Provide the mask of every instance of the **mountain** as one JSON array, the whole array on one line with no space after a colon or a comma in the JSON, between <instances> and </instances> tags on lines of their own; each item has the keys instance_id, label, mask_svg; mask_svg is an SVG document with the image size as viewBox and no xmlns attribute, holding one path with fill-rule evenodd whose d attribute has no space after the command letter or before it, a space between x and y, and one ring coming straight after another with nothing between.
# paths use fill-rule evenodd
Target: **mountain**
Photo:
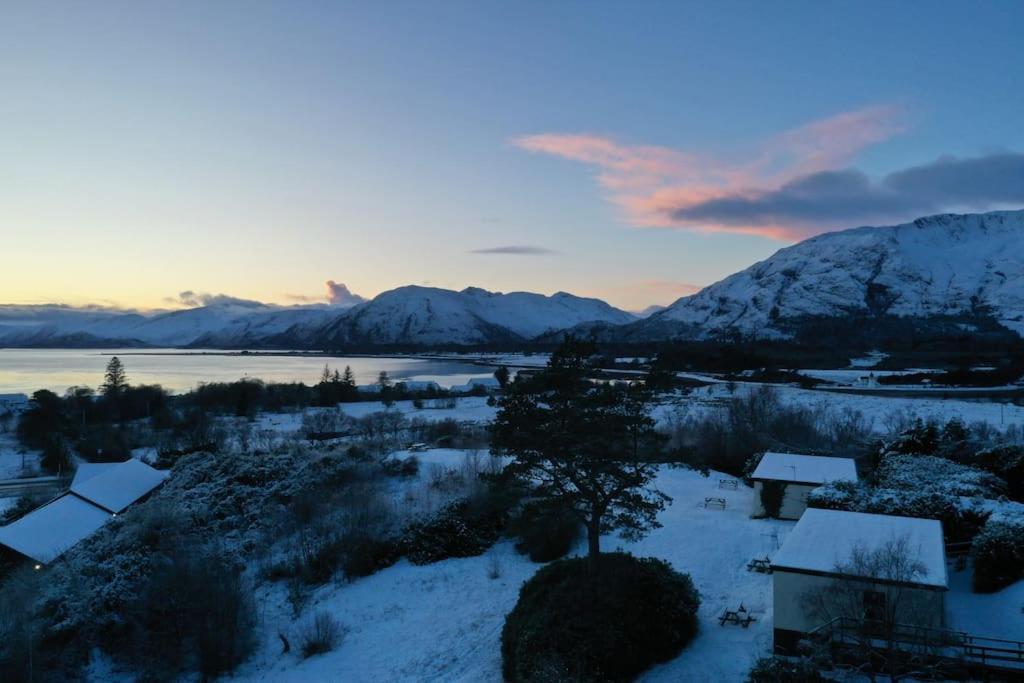
<instances>
[{"instance_id":1,"label":"mountain","mask_svg":"<svg viewBox=\"0 0 1024 683\"><path fill-rule=\"evenodd\" d=\"M628 339L707 338L732 333L762 337L787 338L806 321L824 318L879 318L884 316L918 319L952 316L991 319L1019 334L1024 334L1024 211L1003 211L984 214L938 215L895 226L864 227L819 235L777 252L773 256L684 298L621 331Z\"/></svg>"},{"instance_id":2,"label":"mountain","mask_svg":"<svg viewBox=\"0 0 1024 683\"><path fill-rule=\"evenodd\" d=\"M561 292L548 296L526 292L496 293L473 287L460 291L418 286L406 286L382 293L369 302L355 306L346 314L329 323L315 334L314 345L320 347L336 347L351 344L473 345L528 340L543 334L588 322L623 324L635 320L633 316L596 299L584 298Z\"/></svg>"}]
</instances>

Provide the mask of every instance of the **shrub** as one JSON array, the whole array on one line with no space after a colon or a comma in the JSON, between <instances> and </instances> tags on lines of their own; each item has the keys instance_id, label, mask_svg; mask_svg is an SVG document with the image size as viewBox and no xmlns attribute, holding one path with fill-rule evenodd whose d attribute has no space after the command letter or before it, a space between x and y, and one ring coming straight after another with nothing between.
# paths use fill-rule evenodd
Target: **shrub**
<instances>
[{"instance_id":1,"label":"shrub","mask_svg":"<svg viewBox=\"0 0 1024 683\"><path fill-rule=\"evenodd\" d=\"M404 459L393 458L389 458L381 462L381 467L383 471L387 476L402 477L410 477L415 476L419 473L420 461L416 456L411 456Z\"/></svg>"},{"instance_id":2,"label":"shrub","mask_svg":"<svg viewBox=\"0 0 1024 683\"><path fill-rule=\"evenodd\" d=\"M549 562L565 556L572 548L581 535L581 526L577 517L569 510L549 507L536 504L527 504L509 524L509 531L518 538L515 548L520 553L528 555L533 562Z\"/></svg>"},{"instance_id":3,"label":"shrub","mask_svg":"<svg viewBox=\"0 0 1024 683\"><path fill-rule=\"evenodd\" d=\"M603 554L592 572L585 557L561 560L544 567L522 587L518 602L506 619L502 634L503 673L507 681L564 680L603 681L629 681L652 665L673 658L696 634L699 597L689 576L675 572L667 562L651 558L639 559L623 553Z\"/></svg>"},{"instance_id":4,"label":"shrub","mask_svg":"<svg viewBox=\"0 0 1024 683\"><path fill-rule=\"evenodd\" d=\"M751 670L748 679L748 683L825 683L826 679L822 676L812 662L804 658L793 660L775 656L760 658Z\"/></svg>"},{"instance_id":5,"label":"shrub","mask_svg":"<svg viewBox=\"0 0 1024 683\"><path fill-rule=\"evenodd\" d=\"M331 651L341 642L344 636L344 630L338 621L328 612L321 611L305 624L300 633L300 647L303 658L306 658Z\"/></svg>"},{"instance_id":6,"label":"shrub","mask_svg":"<svg viewBox=\"0 0 1024 683\"><path fill-rule=\"evenodd\" d=\"M426 522L409 524L403 536L403 545L409 560L415 564L427 564L455 557L468 557L480 555L497 541L507 519L507 511L496 509L483 500L461 499L447 505Z\"/></svg>"},{"instance_id":7,"label":"shrub","mask_svg":"<svg viewBox=\"0 0 1024 683\"><path fill-rule=\"evenodd\" d=\"M974 559L974 590L978 592L995 592L1024 578L1024 515L1014 515L995 513L987 522L975 539L972 548Z\"/></svg>"},{"instance_id":8,"label":"shrub","mask_svg":"<svg viewBox=\"0 0 1024 683\"><path fill-rule=\"evenodd\" d=\"M979 496L987 498L996 498L1005 493L1006 487L1004 482L991 473L936 456L922 455L888 455L883 460L876 474L878 485L884 488L899 489L910 491L932 490L954 496Z\"/></svg>"},{"instance_id":9,"label":"shrub","mask_svg":"<svg viewBox=\"0 0 1024 683\"><path fill-rule=\"evenodd\" d=\"M398 539L390 538L377 538L363 532L344 536L344 549L341 561L341 567L346 576L350 578L364 577L375 573L396 563L402 557L402 545Z\"/></svg>"}]
</instances>

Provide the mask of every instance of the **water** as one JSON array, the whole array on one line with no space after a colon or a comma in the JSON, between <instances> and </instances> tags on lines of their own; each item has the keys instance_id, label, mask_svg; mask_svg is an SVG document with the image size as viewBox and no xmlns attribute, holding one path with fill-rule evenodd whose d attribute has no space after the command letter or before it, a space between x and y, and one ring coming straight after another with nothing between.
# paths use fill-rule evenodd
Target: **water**
<instances>
[{"instance_id":1,"label":"water","mask_svg":"<svg viewBox=\"0 0 1024 683\"><path fill-rule=\"evenodd\" d=\"M31 393L39 389L47 389L60 393L72 386L98 387L102 382L104 370L111 357L117 355L124 363L130 384L159 384L173 392L187 391L203 382L235 381L244 378L255 378L270 382L302 382L310 386L318 381L325 363L343 372L346 365L351 367L359 384L369 384L376 381L381 371L386 371L393 380L435 381L443 387L465 383L474 378L491 376L494 368L456 360L388 357L317 357L261 354L254 353L243 355L220 351L145 350L133 349L116 350L74 349L0 349L0 393Z\"/></svg>"}]
</instances>

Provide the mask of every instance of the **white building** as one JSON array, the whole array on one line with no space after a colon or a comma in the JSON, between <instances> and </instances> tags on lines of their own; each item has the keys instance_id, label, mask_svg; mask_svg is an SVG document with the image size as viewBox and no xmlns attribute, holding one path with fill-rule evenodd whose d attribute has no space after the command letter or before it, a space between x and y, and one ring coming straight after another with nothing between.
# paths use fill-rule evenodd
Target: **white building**
<instances>
[{"instance_id":1,"label":"white building","mask_svg":"<svg viewBox=\"0 0 1024 683\"><path fill-rule=\"evenodd\" d=\"M940 521L933 520L810 508L799 520L772 561L774 602L774 643L776 652L792 653L803 635L823 625L822 616L808 605L808 596L843 594L844 605L855 604L860 613L839 615L862 619L871 619L899 599L900 605L897 622L934 629L944 625L945 592L948 588L944 540ZM895 542L900 542L913 562L919 564L919 571L894 573L887 569L870 569L871 563L850 563L855 550L871 553L885 552ZM850 571L875 571L876 575L850 574Z\"/></svg>"},{"instance_id":2,"label":"white building","mask_svg":"<svg viewBox=\"0 0 1024 683\"><path fill-rule=\"evenodd\" d=\"M100 528L106 521L153 491L169 476L169 472L155 469L135 459L118 463L86 463L79 465L69 492L34 510L8 525L0 527L0 551L21 556L41 565L53 560Z\"/></svg>"},{"instance_id":3,"label":"white building","mask_svg":"<svg viewBox=\"0 0 1024 683\"><path fill-rule=\"evenodd\" d=\"M766 485L783 486L782 499L778 515L779 519L799 519L807 507L807 499L811 490L828 482L857 480L856 464L853 459L825 456L818 456L787 453L765 452L751 477L754 487L751 517L763 517L767 515L762 500L762 493Z\"/></svg>"}]
</instances>

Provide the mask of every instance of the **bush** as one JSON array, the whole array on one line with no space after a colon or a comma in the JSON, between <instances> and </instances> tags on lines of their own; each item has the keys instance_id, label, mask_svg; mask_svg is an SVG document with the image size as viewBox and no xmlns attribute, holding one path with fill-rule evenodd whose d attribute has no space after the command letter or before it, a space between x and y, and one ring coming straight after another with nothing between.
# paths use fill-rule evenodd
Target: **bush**
<instances>
[{"instance_id":1,"label":"bush","mask_svg":"<svg viewBox=\"0 0 1024 683\"><path fill-rule=\"evenodd\" d=\"M793 660L774 656L759 659L751 670L748 679L748 683L825 683L826 679L822 676L812 662L804 658Z\"/></svg>"},{"instance_id":2,"label":"bush","mask_svg":"<svg viewBox=\"0 0 1024 683\"><path fill-rule=\"evenodd\" d=\"M409 524L403 536L403 545L409 560L415 564L427 564L455 557L468 557L480 555L496 542L507 522L507 511L489 505L485 500L460 499L446 506L427 522Z\"/></svg>"},{"instance_id":3,"label":"bush","mask_svg":"<svg viewBox=\"0 0 1024 683\"><path fill-rule=\"evenodd\" d=\"M522 554L527 554L533 562L549 562L565 556L572 548L581 535L581 526L577 517L569 510L546 507L535 504L528 504L509 524L509 531L518 538L515 549Z\"/></svg>"},{"instance_id":4,"label":"bush","mask_svg":"<svg viewBox=\"0 0 1024 683\"><path fill-rule=\"evenodd\" d=\"M787 484L779 481L761 481L760 500L761 504L765 512L765 517L778 519L784 498Z\"/></svg>"},{"instance_id":5,"label":"bush","mask_svg":"<svg viewBox=\"0 0 1024 683\"><path fill-rule=\"evenodd\" d=\"M672 659L696 635L699 597L689 576L675 572L667 562L651 558L639 559L623 553L602 554L595 571L590 571L587 557L562 560L543 567L521 589L518 602L506 619L502 634L503 673L507 681L567 680L592 681L629 681L654 664Z\"/></svg>"},{"instance_id":6,"label":"bush","mask_svg":"<svg viewBox=\"0 0 1024 683\"><path fill-rule=\"evenodd\" d=\"M305 624L300 634L300 647L303 658L306 658L331 651L340 643L344 636L344 630L338 621L329 613L322 611L315 614L313 618Z\"/></svg>"},{"instance_id":7,"label":"bush","mask_svg":"<svg viewBox=\"0 0 1024 683\"><path fill-rule=\"evenodd\" d=\"M346 576L350 578L364 577L375 573L396 563L402 557L402 547L399 539L387 538L376 538L369 534L362 533L347 535L344 540L344 551L341 560L341 567Z\"/></svg>"},{"instance_id":8,"label":"bush","mask_svg":"<svg viewBox=\"0 0 1024 683\"><path fill-rule=\"evenodd\" d=\"M995 513L987 522L975 539L972 548L974 559L974 590L978 592L995 592L1024 578L1024 515L1011 515Z\"/></svg>"}]
</instances>

